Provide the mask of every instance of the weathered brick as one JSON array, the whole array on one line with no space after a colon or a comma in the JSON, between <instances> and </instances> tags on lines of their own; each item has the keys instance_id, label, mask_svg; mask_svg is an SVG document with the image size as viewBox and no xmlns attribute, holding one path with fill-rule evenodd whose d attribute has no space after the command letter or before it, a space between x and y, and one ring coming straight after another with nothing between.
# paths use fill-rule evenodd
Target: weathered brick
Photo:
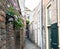
<instances>
[{"instance_id":1,"label":"weathered brick","mask_svg":"<svg viewBox=\"0 0 60 49\"><path fill-rule=\"evenodd\" d=\"M4 46L0 49L6 49L6 46Z\"/></svg>"},{"instance_id":2,"label":"weathered brick","mask_svg":"<svg viewBox=\"0 0 60 49\"><path fill-rule=\"evenodd\" d=\"M4 22L0 22L0 28L5 29L3 28L7 28L6 27Z\"/></svg>"},{"instance_id":3,"label":"weathered brick","mask_svg":"<svg viewBox=\"0 0 60 49\"><path fill-rule=\"evenodd\" d=\"M6 45L6 40L4 40L3 43L3 45Z\"/></svg>"},{"instance_id":4,"label":"weathered brick","mask_svg":"<svg viewBox=\"0 0 60 49\"><path fill-rule=\"evenodd\" d=\"M1 28L0 30L0 36L1 34Z\"/></svg>"},{"instance_id":5,"label":"weathered brick","mask_svg":"<svg viewBox=\"0 0 60 49\"><path fill-rule=\"evenodd\" d=\"M4 17L0 15L0 22L6 22L5 17Z\"/></svg>"},{"instance_id":6,"label":"weathered brick","mask_svg":"<svg viewBox=\"0 0 60 49\"><path fill-rule=\"evenodd\" d=\"M0 21L3 21L3 19L1 15L0 16Z\"/></svg>"},{"instance_id":7,"label":"weathered brick","mask_svg":"<svg viewBox=\"0 0 60 49\"><path fill-rule=\"evenodd\" d=\"M1 29L1 34L6 34L6 29Z\"/></svg>"}]
</instances>

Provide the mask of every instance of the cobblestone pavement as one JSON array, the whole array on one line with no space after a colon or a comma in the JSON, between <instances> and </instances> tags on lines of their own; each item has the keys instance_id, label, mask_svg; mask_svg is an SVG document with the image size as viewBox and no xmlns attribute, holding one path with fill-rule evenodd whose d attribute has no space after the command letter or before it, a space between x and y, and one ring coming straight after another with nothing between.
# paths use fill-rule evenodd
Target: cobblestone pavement
<instances>
[{"instance_id":1,"label":"cobblestone pavement","mask_svg":"<svg viewBox=\"0 0 60 49\"><path fill-rule=\"evenodd\" d=\"M25 48L23 49L40 49L36 47L32 42L27 39L26 40Z\"/></svg>"}]
</instances>

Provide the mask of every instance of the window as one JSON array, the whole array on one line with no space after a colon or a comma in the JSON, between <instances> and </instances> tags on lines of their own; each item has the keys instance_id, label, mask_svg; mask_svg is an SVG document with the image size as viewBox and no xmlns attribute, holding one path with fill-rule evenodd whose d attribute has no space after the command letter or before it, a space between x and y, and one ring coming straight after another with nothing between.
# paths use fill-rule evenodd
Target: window
<instances>
[{"instance_id":1,"label":"window","mask_svg":"<svg viewBox=\"0 0 60 49\"><path fill-rule=\"evenodd\" d=\"M51 2L49 2L49 3L46 7L46 41L47 45L46 43L46 49L51 49L51 27L50 29L51 23L51 19L52 21L51 16L51 10L52 12L51 6Z\"/></svg>"},{"instance_id":2,"label":"window","mask_svg":"<svg viewBox=\"0 0 60 49\"><path fill-rule=\"evenodd\" d=\"M47 17L48 25L52 24L51 23L51 6L50 4L47 8Z\"/></svg>"}]
</instances>

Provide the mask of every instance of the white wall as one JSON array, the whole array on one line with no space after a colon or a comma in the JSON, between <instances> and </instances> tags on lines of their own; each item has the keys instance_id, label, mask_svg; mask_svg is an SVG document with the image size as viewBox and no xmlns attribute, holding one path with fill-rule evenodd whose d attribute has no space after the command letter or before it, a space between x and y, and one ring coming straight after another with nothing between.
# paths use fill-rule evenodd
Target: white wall
<instances>
[{"instance_id":1,"label":"white wall","mask_svg":"<svg viewBox=\"0 0 60 49\"><path fill-rule=\"evenodd\" d=\"M19 2L19 3L21 10L23 17L25 14L25 0L18 0Z\"/></svg>"},{"instance_id":2,"label":"white wall","mask_svg":"<svg viewBox=\"0 0 60 49\"><path fill-rule=\"evenodd\" d=\"M30 21L33 23L33 28L32 28L34 32L33 33L33 37L30 39L35 38L32 40L40 47L42 47L42 30L41 17L41 5L40 3L37 7L32 13L30 17ZM31 23L30 25L32 25ZM36 13L35 14L35 12L36 12ZM32 22L32 21L33 21L34 22ZM34 41L34 40L35 40L36 41Z\"/></svg>"},{"instance_id":3,"label":"white wall","mask_svg":"<svg viewBox=\"0 0 60 49\"><path fill-rule=\"evenodd\" d=\"M31 36L29 36L31 40L35 42L40 48L41 46L41 49L42 49L42 26L41 22L42 24L41 17L41 0L40 0L40 4L36 7L34 11L32 11L29 13L30 19L30 31L29 35Z\"/></svg>"},{"instance_id":4,"label":"white wall","mask_svg":"<svg viewBox=\"0 0 60 49\"><path fill-rule=\"evenodd\" d=\"M41 48L42 44L42 31L41 20L41 10L38 14L38 44ZM40 9L40 8L39 7L39 9Z\"/></svg>"},{"instance_id":5,"label":"white wall","mask_svg":"<svg viewBox=\"0 0 60 49\"><path fill-rule=\"evenodd\" d=\"M42 13L41 12L42 9L41 9L41 0L40 0L40 7L39 8L40 10L39 10L39 16L38 19L39 19L38 27L39 29L38 29L38 44L41 48L42 49L42 19L41 18L42 18L42 15L41 15ZM40 27L40 28L39 27Z\"/></svg>"}]
</instances>

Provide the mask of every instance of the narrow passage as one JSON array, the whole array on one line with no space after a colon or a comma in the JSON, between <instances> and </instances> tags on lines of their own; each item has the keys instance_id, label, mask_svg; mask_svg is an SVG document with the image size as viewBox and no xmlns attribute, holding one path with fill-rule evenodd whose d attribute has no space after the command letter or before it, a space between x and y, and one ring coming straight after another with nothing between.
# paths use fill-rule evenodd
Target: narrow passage
<instances>
[{"instance_id":1,"label":"narrow passage","mask_svg":"<svg viewBox=\"0 0 60 49\"><path fill-rule=\"evenodd\" d=\"M31 40L26 39L25 48L23 49L40 49L38 48L34 45L35 44L30 41Z\"/></svg>"}]
</instances>

